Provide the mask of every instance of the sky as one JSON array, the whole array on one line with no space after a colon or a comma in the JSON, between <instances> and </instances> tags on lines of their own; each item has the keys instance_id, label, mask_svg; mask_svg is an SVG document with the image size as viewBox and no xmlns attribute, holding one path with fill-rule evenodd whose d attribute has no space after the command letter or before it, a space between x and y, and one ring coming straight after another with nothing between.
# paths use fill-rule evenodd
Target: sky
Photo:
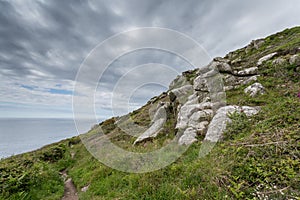
<instances>
[{"instance_id":1,"label":"sky","mask_svg":"<svg viewBox=\"0 0 300 200\"><path fill-rule=\"evenodd\" d=\"M188 36L200 44L210 57L223 56L230 51L243 47L255 39L264 37L287 28L300 25L299 15L300 5L300 0L242 0L150 0L146 1L136 0L71 0L47 0L0 0L0 118L14 117L19 118L27 117L38 118L69 118L73 117L72 97L83 95L79 92L74 91L78 71L92 51L101 43L121 32L133 30L143 27L157 27L175 30ZM109 67L105 69L94 90L95 83L90 83L93 73L86 76L84 83L88 91L94 92L94 105L96 116L100 119L123 114L141 106L153 96L157 95L166 90L169 82L174 79L176 75L191 68L188 62L171 53L152 49L141 49L121 56L114 60ZM104 52L115 52L121 48L117 43L112 46L104 48ZM131 45L130 41L126 41L127 49ZM93 65L91 69L96 69L97 65Z\"/></svg>"}]
</instances>

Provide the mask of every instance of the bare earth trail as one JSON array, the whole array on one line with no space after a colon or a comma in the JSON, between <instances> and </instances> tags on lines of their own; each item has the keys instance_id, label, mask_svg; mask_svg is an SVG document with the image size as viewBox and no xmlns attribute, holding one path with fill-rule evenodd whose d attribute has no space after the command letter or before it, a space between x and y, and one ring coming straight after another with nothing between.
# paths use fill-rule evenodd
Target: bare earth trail
<instances>
[{"instance_id":1,"label":"bare earth trail","mask_svg":"<svg viewBox=\"0 0 300 200\"><path fill-rule=\"evenodd\" d=\"M76 187L73 182L71 178L68 178L68 175L66 170L63 170L61 173L61 174L65 181L64 186L64 197L63 195L62 200L77 200L79 199L78 196L77 192ZM72 159L74 156L74 154L71 154Z\"/></svg>"},{"instance_id":2,"label":"bare earth trail","mask_svg":"<svg viewBox=\"0 0 300 200\"><path fill-rule=\"evenodd\" d=\"M71 178L67 178L68 176L66 170L62 171L62 177L63 175L64 179L68 179L65 182L64 191L64 195L62 199L63 200L78 200L78 197L76 188Z\"/></svg>"}]
</instances>

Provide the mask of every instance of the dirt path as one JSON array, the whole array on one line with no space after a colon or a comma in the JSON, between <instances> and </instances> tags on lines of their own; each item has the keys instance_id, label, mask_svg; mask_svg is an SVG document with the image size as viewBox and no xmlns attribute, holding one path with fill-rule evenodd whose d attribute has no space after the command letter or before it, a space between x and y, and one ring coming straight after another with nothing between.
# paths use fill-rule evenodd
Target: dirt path
<instances>
[{"instance_id":1,"label":"dirt path","mask_svg":"<svg viewBox=\"0 0 300 200\"><path fill-rule=\"evenodd\" d=\"M68 178L68 176L66 170L64 170L63 172L62 170L62 175L65 181L65 186L64 186L65 188L64 195L62 199L63 200L78 200L78 197L76 188L71 178Z\"/></svg>"}]
</instances>

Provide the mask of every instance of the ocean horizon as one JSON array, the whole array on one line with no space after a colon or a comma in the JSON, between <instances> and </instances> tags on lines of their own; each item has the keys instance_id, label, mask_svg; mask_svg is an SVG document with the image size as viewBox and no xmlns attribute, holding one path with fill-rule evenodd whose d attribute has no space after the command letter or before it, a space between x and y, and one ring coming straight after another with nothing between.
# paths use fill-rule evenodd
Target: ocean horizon
<instances>
[{"instance_id":1,"label":"ocean horizon","mask_svg":"<svg viewBox=\"0 0 300 200\"><path fill-rule=\"evenodd\" d=\"M75 124L74 120L71 118L0 118L0 159L23 153L32 151L40 148L46 145L63 140L64 139L70 138L86 132L91 129L92 125L90 120L82 120L81 128L83 127L84 132L78 133Z\"/></svg>"}]
</instances>

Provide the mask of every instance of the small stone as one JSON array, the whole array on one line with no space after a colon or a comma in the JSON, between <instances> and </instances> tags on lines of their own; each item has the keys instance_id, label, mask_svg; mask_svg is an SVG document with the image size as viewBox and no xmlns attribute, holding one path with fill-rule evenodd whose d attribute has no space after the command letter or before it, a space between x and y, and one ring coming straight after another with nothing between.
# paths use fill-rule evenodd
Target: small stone
<instances>
[{"instance_id":1,"label":"small stone","mask_svg":"<svg viewBox=\"0 0 300 200\"><path fill-rule=\"evenodd\" d=\"M238 71L236 75L240 76L244 76L255 75L258 73L258 67L250 67L252 68L247 68L243 70L239 71Z\"/></svg>"},{"instance_id":2,"label":"small stone","mask_svg":"<svg viewBox=\"0 0 300 200\"><path fill-rule=\"evenodd\" d=\"M265 93L265 88L259 83L255 83L251 85L244 90L245 93L250 95L252 97L256 97L254 96L260 95Z\"/></svg>"},{"instance_id":3,"label":"small stone","mask_svg":"<svg viewBox=\"0 0 300 200\"><path fill-rule=\"evenodd\" d=\"M81 189L82 192L87 192L88 189L90 185L86 185L88 186L85 186L82 188Z\"/></svg>"},{"instance_id":4,"label":"small stone","mask_svg":"<svg viewBox=\"0 0 300 200\"><path fill-rule=\"evenodd\" d=\"M271 59L276 55L277 55L277 52L275 52L270 54L269 54L263 57L258 60L257 65L259 66L263 64L263 62L265 62Z\"/></svg>"},{"instance_id":5,"label":"small stone","mask_svg":"<svg viewBox=\"0 0 300 200\"><path fill-rule=\"evenodd\" d=\"M258 79L259 75L254 75L256 76L251 76L251 77L245 80L240 84L245 85L246 85L250 83L258 80L257 77Z\"/></svg>"}]
</instances>

